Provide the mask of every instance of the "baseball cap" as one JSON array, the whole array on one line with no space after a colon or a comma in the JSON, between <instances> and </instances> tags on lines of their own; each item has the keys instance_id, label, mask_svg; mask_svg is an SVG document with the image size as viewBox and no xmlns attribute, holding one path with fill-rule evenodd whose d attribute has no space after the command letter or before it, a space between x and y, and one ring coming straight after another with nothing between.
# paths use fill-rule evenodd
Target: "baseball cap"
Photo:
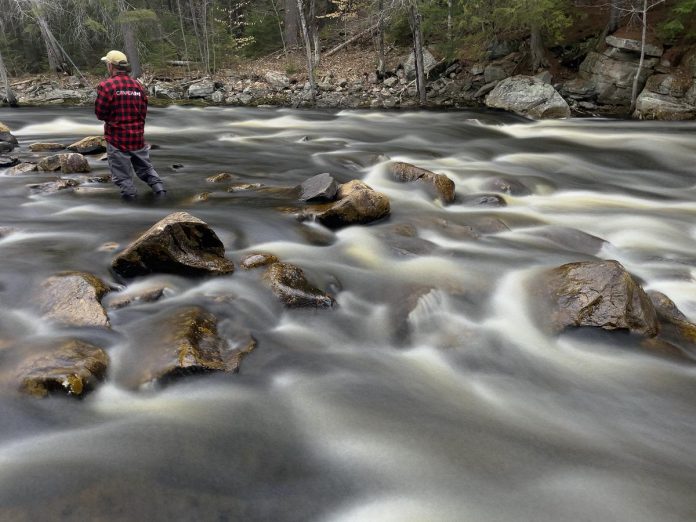
<instances>
[{"instance_id":1,"label":"baseball cap","mask_svg":"<svg viewBox=\"0 0 696 522\"><path fill-rule=\"evenodd\" d=\"M111 50L105 56L101 58L101 61L113 64L114 65L118 65L123 66L128 65L128 59L126 55L122 52L117 50Z\"/></svg>"}]
</instances>

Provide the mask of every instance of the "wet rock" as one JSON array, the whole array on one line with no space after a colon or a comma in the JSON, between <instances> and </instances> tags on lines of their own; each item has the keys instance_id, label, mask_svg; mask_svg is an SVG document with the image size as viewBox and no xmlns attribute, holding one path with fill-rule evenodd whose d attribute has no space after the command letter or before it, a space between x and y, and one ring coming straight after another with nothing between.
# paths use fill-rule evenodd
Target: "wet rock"
<instances>
[{"instance_id":1,"label":"wet rock","mask_svg":"<svg viewBox=\"0 0 696 522\"><path fill-rule=\"evenodd\" d=\"M541 319L554 330L559 332L567 328L589 326L612 330L622 329L648 337L657 335L659 328L656 312L648 296L621 264L616 261L587 261L567 264L544 272L535 282L535 290L541 298Z\"/></svg>"},{"instance_id":2,"label":"wet rock","mask_svg":"<svg viewBox=\"0 0 696 522\"><path fill-rule=\"evenodd\" d=\"M264 275L264 280L270 287L273 292L284 305L291 308L332 308L335 304L334 298L311 285L307 280L303 270L296 266L290 264L277 262L271 265Z\"/></svg>"},{"instance_id":3,"label":"wet rock","mask_svg":"<svg viewBox=\"0 0 696 522\"><path fill-rule=\"evenodd\" d=\"M80 184L77 180L71 179L59 179L53 181L42 183L28 185L28 187L32 192L49 194L65 190L72 189Z\"/></svg>"},{"instance_id":4,"label":"wet rock","mask_svg":"<svg viewBox=\"0 0 696 522\"><path fill-rule=\"evenodd\" d=\"M529 195L532 193L530 189L521 182L513 178L507 178L497 177L485 181L482 185L481 188L485 190L516 196L524 196Z\"/></svg>"},{"instance_id":5,"label":"wet rock","mask_svg":"<svg viewBox=\"0 0 696 522\"><path fill-rule=\"evenodd\" d=\"M260 183L234 183L228 187L227 192L237 192L254 191L262 189L266 187L266 186Z\"/></svg>"},{"instance_id":6,"label":"wet rock","mask_svg":"<svg viewBox=\"0 0 696 522\"><path fill-rule=\"evenodd\" d=\"M365 224L373 222L388 216L390 212L390 202L386 195L370 189L362 188L360 184L355 184L342 192L346 195L333 203L308 209L308 215L312 216L319 222L325 226L333 229L358 224Z\"/></svg>"},{"instance_id":7,"label":"wet rock","mask_svg":"<svg viewBox=\"0 0 696 522\"><path fill-rule=\"evenodd\" d=\"M110 327L110 322L106 312L101 304L102 298L110 291L110 287L103 281L95 275L83 272L69 272L52 276L42 282L38 298L44 319L52 321L69 326L81 326Z\"/></svg>"},{"instance_id":8,"label":"wet rock","mask_svg":"<svg viewBox=\"0 0 696 522\"><path fill-rule=\"evenodd\" d=\"M68 146L67 149L73 152L85 155L97 155L106 152L106 139L102 136L90 136L76 142Z\"/></svg>"},{"instance_id":9,"label":"wet rock","mask_svg":"<svg viewBox=\"0 0 696 522\"><path fill-rule=\"evenodd\" d=\"M53 349L27 360L18 373L19 388L21 392L37 397L45 397L51 394L65 394L77 397L81 397L95 388L99 381L104 379L109 363L109 358L104 350L91 344L77 340L70 340L62 343Z\"/></svg>"},{"instance_id":10,"label":"wet rock","mask_svg":"<svg viewBox=\"0 0 696 522\"><path fill-rule=\"evenodd\" d=\"M205 222L185 212L178 212L168 216L154 225L126 248L123 252L117 255L112 262L112 268L118 274L127 278L159 272L189 275L222 275L234 272L234 264L224 257L224 246L215 233Z\"/></svg>"},{"instance_id":11,"label":"wet rock","mask_svg":"<svg viewBox=\"0 0 696 522\"><path fill-rule=\"evenodd\" d=\"M692 354L696 355L696 325L689 321L687 317L681 312L673 301L663 293L655 291L650 291L648 295L656 311L661 327L660 336L689 350Z\"/></svg>"},{"instance_id":12,"label":"wet rock","mask_svg":"<svg viewBox=\"0 0 696 522\"><path fill-rule=\"evenodd\" d=\"M172 381L188 375L215 372L238 372L243 355L250 352L256 346L252 338L243 349L230 347L225 340L218 335L217 317L201 307L192 306L164 312L150 318L144 336L138 340L140 345L148 348L139 353L135 373L127 378L128 385L138 387L150 383L168 384Z\"/></svg>"},{"instance_id":13,"label":"wet rock","mask_svg":"<svg viewBox=\"0 0 696 522\"><path fill-rule=\"evenodd\" d=\"M436 224L439 232L450 238L458 240L472 240L480 238L480 234L472 226L453 223L445 219L437 219Z\"/></svg>"},{"instance_id":14,"label":"wet rock","mask_svg":"<svg viewBox=\"0 0 696 522\"><path fill-rule=\"evenodd\" d=\"M305 180L300 186L300 194L299 199L302 201L330 201L334 200L338 191L338 184L329 173L322 173Z\"/></svg>"},{"instance_id":15,"label":"wet rock","mask_svg":"<svg viewBox=\"0 0 696 522\"><path fill-rule=\"evenodd\" d=\"M264 253L253 253L248 255L243 258L240 264L241 268L247 270L269 265L278 262L279 260L275 255Z\"/></svg>"},{"instance_id":16,"label":"wet rock","mask_svg":"<svg viewBox=\"0 0 696 522\"><path fill-rule=\"evenodd\" d=\"M553 87L534 77L519 75L501 81L486 98L485 102L488 107L505 109L527 117L542 119L551 118L565 118L570 117L570 109L567 103Z\"/></svg>"},{"instance_id":17,"label":"wet rock","mask_svg":"<svg viewBox=\"0 0 696 522\"><path fill-rule=\"evenodd\" d=\"M14 135L12 135L11 130L7 126L0 122L0 152L10 152L18 145L18 141Z\"/></svg>"},{"instance_id":18,"label":"wet rock","mask_svg":"<svg viewBox=\"0 0 696 522\"><path fill-rule=\"evenodd\" d=\"M607 242L603 239L570 227L556 226L551 225L542 227L534 231L534 235L545 238L561 248L571 251L594 255L598 253Z\"/></svg>"},{"instance_id":19,"label":"wet rock","mask_svg":"<svg viewBox=\"0 0 696 522\"><path fill-rule=\"evenodd\" d=\"M66 148L65 145L58 143L34 143L30 145L30 150L33 152L53 152L63 150Z\"/></svg>"},{"instance_id":20,"label":"wet rock","mask_svg":"<svg viewBox=\"0 0 696 522\"><path fill-rule=\"evenodd\" d=\"M60 170L61 166L61 155L52 155L44 158L39 161L37 168L40 171L52 172Z\"/></svg>"},{"instance_id":21,"label":"wet rock","mask_svg":"<svg viewBox=\"0 0 696 522\"><path fill-rule=\"evenodd\" d=\"M497 194L473 194L462 197L462 204L475 206L496 207L503 207L507 206L505 199L501 196Z\"/></svg>"},{"instance_id":22,"label":"wet rock","mask_svg":"<svg viewBox=\"0 0 696 522\"><path fill-rule=\"evenodd\" d=\"M17 157L11 156L0 155L0 168L7 168L12 167L20 163L19 159Z\"/></svg>"},{"instance_id":23,"label":"wet rock","mask_svg":"<svg viewBox=\"0 0 696 522\"><path fill-rule=\"evenodd\" d=\"M219 173L215 175L207 178L206 177L206 181L210 183L221 183L229 181L236 178L236 176L230 173Z\"/></svg>"},{"instance_id":24,"label":"wet rock","mask_svg":"<svg viewBox=\"0 0 696 522\"><path fill-rule=\"evenodd\" d=\"M339 200L345 198L355 191L364 190L375 190L368 185L360 180L352 180L348 182L340 185L336 196Z\"/></svg>"},{"instance_id":25,"label":"wet rock","mask_svg":"<svg viewBox=\"0 0 696 522\"><path fill-rule=\"evenodd\" d=\"M6 154L14 150L15 146L11 143L3 141L0 141L0 154Z\"/></svg>"},{"instance_id":26,"label":"wet rock","mask_svg":"<svg viewBox=\"0 0 696 522\"><path fill-rule=\"evenodd\" d=\"M455 191L455 186L454 182L444 175L435 173L404 162L393 162L388 165L388 170L392 178L399 182L418 182L423 184L429 193L439 198L443 203L448 204L454 201Z\"/></svg>"},{"instance_id":27,"label":"wet rock","mask_svg":"<svg viewBox=\"0 0 696 522\"><path fill-rule=\"evenodd\" d=\"M63 174L78 173L87 173L92 171L86 158L82 154L74 153L60 154L60 169Z\"/></svg>"},{"instance_id":28,"label":"wet rock","mask_svg":"<svg viewBox=\"0 0 696 522\"><path fill-rule=\"evenodd\" d=\"M155 302L162 298L167 287L166 285L149 285L149 286L133 289L129 288L122 292L109 294L103 301L104 306L109 309L120 309L129 306L144 303L150 303Z\"/></svg>"}]
</instances>

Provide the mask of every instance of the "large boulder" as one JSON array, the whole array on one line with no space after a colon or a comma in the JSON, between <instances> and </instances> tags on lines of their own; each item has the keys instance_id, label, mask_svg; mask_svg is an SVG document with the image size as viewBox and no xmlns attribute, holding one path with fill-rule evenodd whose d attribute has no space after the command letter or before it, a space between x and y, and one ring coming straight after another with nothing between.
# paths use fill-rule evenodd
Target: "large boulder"
<instances>
[{"instance_id":1,"label":"large boulder","mask_svg":"<svg viewBox=\"0 0 696 522\"><path fill-rule=\"evenodd\" d=\"M309 283L302 269L294 265L278 262L272 264L264 274L264 279L274 293L282 303L288 307L295 308L304 308L308 307L319 308L330 308L334 306L335 302L333 298L329 295L316 288Z\"/></svg>"},{"instance_id":2,"label":"large boulder","mask_svg":"<svg viewBox=\"0 0 696 522\"><path fill-rule=\"evenodd\" d=\"M693 354L696 354L696 324L692 323L678 308L674 302L669 297L662 293L657 291L651 291L648 294L655 308L661 327L661 336L666 338L673 342L690 349Z\"/></svg>"},{"instance_id":3,"label":"large boulder","mask_svg":"<svg viewBox=\"0 0 696 522\"><path fill-rule=\"evenodd\" d=\"M518 75L501 81L486 98L485 102L488 107L505 109L528 117L540 119L549 118L565 118L570 116L570 109L567 103L553 87L536 78L530 76Z\"/></svg>"},{"instance_id":4,"label":"large boulder","mask_svg":"<svg viewBox=\"0 0 696 522\"><path fill-rule=\"evenodd\" d=\"M274 71L270 71L265 74L264 78L269 85L275 89L282 90L290 86L290 80L287 75L280 72Z\"/></svg>"},{"instance_id":5,"label":"large boulder","mask_svg":"<svg viewBox=\"0 0 696 522\"><path fill-rule=\"evenodd\" d=\"M0 152L10 152L18 145L18 141L16 137L12 134L9 128L0 121Z\"/></svg>"},{"instance_id":6,"label":"large boulder","mask_svg":"<svg viewBox=\"0 0 696 522\"><path fill-rule=\"evenodd\" d=\"M88 343L77 340L67 340L28 359L20 369L17 376L19 390L24 393L37 397L45 397L50 394L59 393L79 397L94 389L98 382L104 379L109 363L109 357L103 349Z\"/></svg>"},{"instance_id":7,"label":"large boulder","mask_svg":"<svg viewBox=\"0 0 696 522\"><path fill-rule=\"evenodd\" d=\"M234 264L224 257L225 253L223 244L213 230L203 221L185 212L177 212L166 217L154 225L113 259L112 268L118 274L127 278L159 272L189 275L222 275L234 272Z\"/></svg>"},{"instance_id":8,"label":"large boulder","mask_svg":"<svg viewBox=\"0 0 696 522\"><path fill-rule=\"evenodd\" d=\"M691 120L696 118L696 106L688 102L684 99L652 92L646 88L637 98L635 111L632 116L639 119L660 120Z\"/></svg>"},{"instance_id":9,"label":"large boulder","mask_svg":"<svg viewBox=\"0 0 696 522\"><path fill-rule=\"evenodd\" d=\"M101 154L106 151L106 139L102 136L89 136L72 144L67 147L69 151L85 155L92 155Z\"/></svg>"},{"instance_id":10,"label":"large boulder","mask_svg":"<svg viewBox=\"0 0 696 522\"><path fill-rule=\"evenodd\" d=\"M455 196L455 183L445 175L441 174L437 174L404 162L391 162L387 168L393 180L400 182L417 182L428 191L432 195L440 199L445 204L453 203Z\"/></svg>"},{"instance_id":11,"label":"large boulder","mask_svg":"<svg viewBox=\"0 0 696 522\"><path fill-rule=\"evenodd\" d=\"M142 338L138 338L138 345L147 347L139 352L132 368L125 368L128 372L125 382L129 387L138 387L150 383L166 384L175 379L188 375L215 372L238 372L241 362L242 356L254 349L255 343L250 337L242 348L231 346L218 334L216 317L205 309L197 306L187 306L163 312L146 320Z\"/></svg>"},{"instance_id":12,"label":"large boulder","mask_svg":"<svg viewBox=\"0 0 696 522\"><path fill-rule=\"evenodd\" d=\"M307 214L315 219L326 227L334 229L357 224L365 224L373 222L388 216L390 212L390 203L387 196L374 190L362 182L355 180L339 187L338 201L308 209Z\"/></svg>"},{"instance_id":13,"label":"large boulder","mask_svg":"<svg viewBox=\"0 0 696 522\"><path fill-rule=\"evenodd\" d=\"M413 80L416 76L416 64L415 53L412 51L403 66L405 75L408 80ZM437 60L429 50L424 48L423 53L424 70L426 75L438 64Z\"/></svg>"},{"instance_id":14,"label":"large boulder","mask_svg":"<svg viewBox=\"0 0 696 522\"><path fill-rule=\"evenodd\" d=\"M569 263L544 272L534 283L534 290L541 299L539 311L543 322L558 332L571 327L597 327L609 330L625 330L648 337L657 335L659 328L656 312L650 299L641 287L619 262L610 260Z\"/></svg>"},{"instance_id":15,"label":"large boulder","mask_svg":"<svg viewBox=\"0 0 696 522\"><path fill-rule=\"evenodd\" d=\"M636 39L618 36L616 35L609 35L604 39L608 45L615 48L640 53L642 48L644 48L645 55L655 57L660 57L663 53L663 49L662 45L656 42L646 41L644 47L640 39Z\"/></svg>"},{"instance_id":16,"label":"large boulder","mask_svg":"<svg viewBox=\"0 0 696 522\"><path fill-rule=\"evenodd\" d=\"M97 276L83 272L69 272L58 274L48 278L42 282L38 298L43 316L46 319L70 326L83 326L110 327L110 322L106 312L101 304L102 298L110 291L110 287Z\"/></svg>"},{"instance_id":17,"label":"large boulder","mask_svg":"<svg viewBox=\"0 0 696 522\"><path fill-rule=\"evenodd\" d=\"M204 98L212 95L215 90L215 85L213 81L209 80L203 80L193 84L189 86L188 93L188 98Z\"/></svg>"}]
</instances>

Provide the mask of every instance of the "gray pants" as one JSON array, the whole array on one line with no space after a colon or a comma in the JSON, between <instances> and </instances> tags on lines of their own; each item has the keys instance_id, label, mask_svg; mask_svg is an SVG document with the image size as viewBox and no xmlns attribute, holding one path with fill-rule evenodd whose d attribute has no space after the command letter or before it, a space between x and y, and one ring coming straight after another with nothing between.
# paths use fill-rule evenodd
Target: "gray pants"
<instances>
[{"instance_id":1,"label":"gray pants","mask_svg":"<svg viewBox=\"0 0 696 522\"><path fill-rule=\"evenodd\" d=\"M107 155L109 167L111 171L113 181L119 188L121 192L121 196L125 198L132 198L136 196L137 190L133 182L132 169L138 177L152 188L164 189L162 181L155 170L150 160L148 147L134 151L122 151L107 143ZM154 186L159 184L159 188Z\"/></svg>"}]
</instances>

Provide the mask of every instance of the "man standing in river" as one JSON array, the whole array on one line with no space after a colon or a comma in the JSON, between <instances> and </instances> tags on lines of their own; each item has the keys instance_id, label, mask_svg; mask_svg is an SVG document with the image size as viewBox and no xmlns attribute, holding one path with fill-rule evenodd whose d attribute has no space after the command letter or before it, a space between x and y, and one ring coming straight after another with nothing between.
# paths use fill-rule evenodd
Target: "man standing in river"
<instances>
[{"instance_id":1,"label":"man standing in river","mask_svg":"<svg viewBox=\"0 0 696 522\"><path fill-rule=\"evenodd\" d=\"M132 168L140 179L149 185L157 198L166 196L164 185L154 168L149 157L149 150L144 141L144 129L148 103L147 94L142 84L128 75L130 68L126 55L119 51L113 50L101 59L107 66L109 77L98 85L95 106L95 113L98 119L104 121L104 136L107 143L107 157L113 181L120 189L122 199L129 201L136 200L137 190L133 182Z\"/></svg>"}]
</instances>

